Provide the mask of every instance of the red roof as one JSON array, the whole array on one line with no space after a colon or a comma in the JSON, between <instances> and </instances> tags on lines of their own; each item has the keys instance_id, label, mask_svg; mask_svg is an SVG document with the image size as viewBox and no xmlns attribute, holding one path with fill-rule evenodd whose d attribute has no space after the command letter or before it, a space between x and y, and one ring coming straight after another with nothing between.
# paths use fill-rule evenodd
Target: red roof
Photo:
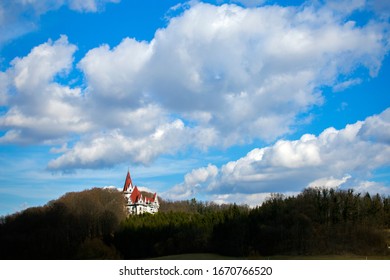
<instances>
[{"instance_id":1,"label":"red roof","mask_svg":"<svg viewBox=\"0 0 390 280\"><path fill-rule=\"evenodd\" d=\"M145 197L145 202L148 203L148 202L151 203L156 201L156 196L157 196L155 192L153 196L154 197L148 198L150 197Z\"/></svg>"},{"instance_id":2,"label":"red roof","mask_svg":"<svg viewBox=\"0 0 390 280\"><path fill-rule=\"evenodd\" d=\"M152 198L147 197L143 197L142 193L139 190L137 186L136 185L130 197L130 199L132 203L136 203L139 202L140 199L143 199L145 203L151 203L156 201L156 192Z\"/></svg>"},{"instance_id":3,"label":"red roof","mask_svg":"<svg viewBox=\"0 0 390 280\"><path fill-rule=\"evenodd\" d=\"M137 186L136 186L131 194L130 198L133 203L135 203L139 201L142 197L142 195L138 189Z\"/></svg>"},{"instance_id":4,"label":"red roof","mask_svg":"<svg viewBox=\"0 0 390 280\"><path fill-rule=\"evenodd\" d=\"M143 198L143 196L139 190L137 186L135 186L130 196L130 199L132 203L136 203L139 202L140 199L143 199L145 203L150 203L155 202L157 198L157 194L155 192L152 198L147 197ZM128 189L133 187L133 185L131 177L129 171L128 171L124 185L123 190L123 192L128 191Z\"/></svg>"},{"instance_id":5,"label":"red roof","mask_svg":"<svg viewBox=\"0 0 390 280\"><path fill-rule=\"evenodd\" d=\"M128 171L124 185L123 190L124 193L126 191L130 188L128 187L132 187L133 186L131 177L129 171Z\"/></svg>"}]
</instances>

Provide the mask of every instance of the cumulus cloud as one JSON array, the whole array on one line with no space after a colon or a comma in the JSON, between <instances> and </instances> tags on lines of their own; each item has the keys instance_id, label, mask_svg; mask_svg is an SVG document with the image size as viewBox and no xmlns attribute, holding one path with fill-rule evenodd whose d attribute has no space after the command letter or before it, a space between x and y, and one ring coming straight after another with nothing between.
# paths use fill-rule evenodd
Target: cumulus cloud
<instances>
[{"instance_id":1,"label":"cumulus cloud","mask_svg":"<svg viewBox=\"0 0 390 280\"><path fill-rule=\"evenodd\" d=\"M365 122L360 132L361 136L366 139L371 140L374 142L381 142L386 144L390 144L390 109L386 109L382 114L373 116L368 118Z\"/></svg>"},{"instance_id":2,"label":"cumulus cloud","mask_svg":"<svg viewBox=\"0 0 390 280\"><path fill-rule=\"evenodd\" d=\"M74 68L73 57L76 47L68 42L66 37L37 46L26 57L15 59L9 69L0 74L0 89L6 89L7 94L1 93L0 102L6 103L7 111L0 118L0 128L6 131L0 142L55 143L62 147L64 141L68 142L67 149L49 164L48 168L57 170L111 166L124 161L147 164L161 155L180 152L190 147L205 150L211 147L227 147L259 139L271 142L289 133L301 113L307 112L314 106L320 106L325 98L319 89L324 86L347 88L355 82L340 83L341 76L343 81L358 81L354 71L361 66L367 68L372 76L376 74L389 47L385 25L381 21L358 25L329 11L329 7L305 5L300 7L267 6L248 8L227 4L219 6L202 3L193 3L180 15L171 18L166 28L158 30L151 42L142 42L126 37L118 46L103 45L90 51L76 64L85 76L85 88L74 87L56 82L58 75L66 76ZM297 141L279 141L272 146L250 152L253 158L265 157L263 162L275 167L273 176L278 178L276 168L287 170L299 179L300 173L291 171L310 166L320 168L326 161L322 146L318 144L318 137L306 135ZM251 170L260 166L234 166L235 171L240 170L248 183L262 175L254 174ZM232 167L232 163L219 172L218 178ZM359 130L356 123L344 131ZM333 135L331 128L321 138ZM75 1L68 1L67 3L76 10ZM77 9L94 10L86 7Z\"/></svg>"},{"instance_id":3,"label":"cumulus cloud","mask_svg":"<svg viewBox=\"0 0 390 280\"><path fill-rule=\"evenodd\" d=\"M79 141L71 148L67 148L63 155L49 162L48 169L53 170L71 170L81 168L93 168L110 167L122 162L128 162L147 165L161 155L173 155L188 148L193 146L202 149L201 145L204 139L200 139L204 134L207 139L208 130L192 129L185 126L181 120L177 119L172 121L155 127L155 130L151 133L147 133L142 136L140 135L133 136L131 132L119 129L114 130L104 133L97 133L83 138Z\"/></svg>"},{"instance_id":4,"label":"cumulus cloud","mask_svg":"<svg viewBox=\"0 0 390 280\"><path fill-rule=\"evenodd\" d=\"M92 124L83 119L82 106L83 100L80 88L74 88L54 82L57 76L70 70L73 62L73 54L77 48L69 43L65 35L56 41L49 41L36 47L25 58L15 58L11 63L11 67L6 72L0 73L4 80L2 84L7 84L3 88L2 94L5 95L5 103L9 108L7 112L0 117L0 127L7 130L6 134L0 138L1 143L9 142L14 143L42 143L46 141L50 142L65 138L71 133L82 133L90 130Z\"/></svg>"},{"instance_id":5,"label":"cumulus cloud","mask_svg":"<svg viewBox=\"0 0 390 280\"><path fill-rule=\"evenodd\" d=\"M354 186L354 190L359 193L368 193L372 195L379 194L386 195L384 196L389 196L390 194L390 188L384 184L379 182L367 181L359 181L361 182L356 182L356 184Z\"/></svg>"},{"instance_id":6,"label":"cumulus cloud","mask_svg":"<svg viewBox=\"0 0 390 280\"><path fill-rule=\"evenodd\" d=\"M347 182L347 180L351 178L351 176L349 175L347 175L342 178L338 179L333 177L334 176L317 179L309 184L308 187L315 188L330 188L335 189Z\"/></svg>"},{"instance_id":7,"label":"cumulus cloud","mask_svg":"<svg viewBox=\"0 0 390 280\"><path fill-rule=\"evenodd\" d=\"M88 137L77 143L70 149L58 158L49 162L48 169L63 169L65 170L85 167L90 168L94 168L112 166L119 162L130 161L136 163L142 163L147 164L158 155L163 153L168 154L172 154L181 149L180 143L184 143L183 138L186 138L184 125L180 120L176 120L171 123L165 124L159 127L151 134L144 137L133 138L125 135L119 130L115 130L108 133L102 133Z\"/></svg>"},{"instance_id":8,"label":"cumulus cloud","mask_svg":"<svg viewBox=\"0 0 390 280\"><path fill-rule=\"evenodd\" d=\"M185 175L184 182L183 184L177 185L168 192L163 194L164 197L172 198L177 199L187 199L194 196L200 189L202 185L207 184L207 185L212 184L219 172L217 167L211 164L206 167L195 169L191 172ZM192 186L189 188L186 186ZM216 199L213 200L216 201Z\"/></svg>"},{"instance_id":9,"label":"cumulus cloud","mask_svg":"<svg viewBox=\"0 0 390 280\"><path fill-rule=\"evenodd\" d=\"M209 200L219 204L234 204L232 203L247 205L250 207L255 207L260 205L275 194L270 192L271 193L257 193L253 194L239 193L229 194L211 195L207 196L207 200ZM295 196L299 194L299 192L286 192L282 195L285 197Z\"/></svg>"},{"instance_id":10,"label":"cumulus cloud","mask_svg":"<svg viewBox=\"0 0 390 280\"><path fill-rule=\"evenodd\" d=\"M6 105L8 100L8 96L7 92L8 92L9 83L8 78L6 74L2 72L0 72L0 106L4 106Z\"/></svg>"},{"instance_id":11,"label":"cumulus cloud","mask_svg":"<svg viewBox=\"0 0 390 280\"><path fill-rule=\"evenodd\" d=\"M234 161L228 162L218 169L214 166L210 175L210 167L197 169L186 175L184 182L173 187L176 195L184 197L190 195L200 194L208 196L221 197L227 196L226 199L234 194L240 194L244 197L255 197L274 192L299 191L306 187L319 187L332 188L343 186L355 188L360 191L367 191L371 190L383 192L388 189L379 184L367 181L372 171L380 167L390 165L390 147L388 143L376 142L367 139L367 134L370 134L370 130L366 130L364 136L361 131L366 127L376 126L371 119L386 119L388 125L390 121L385 117L389 114L389 109L379 115L370 117L364 121L349 125L339 131L330 127L317 136L311 135L304 135L298 140L292 141L280 140L273 145L252 150L246 156ZM203 176L193 176L199 173ZM376 131L371 131L375 135Z\"/></svg>"},{"instance_id":12,"label":"cumulus cloud","mask_svg":"<svg viewBox=\"0 0 390 280\"><path fill-rule=\"evenodd\" d=\"M139 79L142 78L138 74L140 70L149 59L152 53L151 46L145 42L138 42L133 39L125 38L118 46L111 50L108 45L104 45L98 48L93 49L89 51L79 64L80 69L84 71L88 84L88 90L94 94L111 102L115 101L126 102L124 106L138 107L143 98L142 83Z\"/></svg>"},{"instance_id":13,"label":"cumulus cloud","mask_svg":"<svg viewBox=\"0 0 390 280\"><path fill-rule=\"evenodd\" d=\"M170 113L177 114L187 121L213 129L220 137L223 145L227 146L256 139L271 141L289 131L297 115L324 101L318 88L327 85L345 88L354 85L358 81L340 84L338 76L352 74L356 67L363 65L375 75L386 52L386 42L381 25L376 24L359 27L352 22L345 22L329 13L327 9L317 9L313 7L285 8L277 6L246 9L232 5L215 6L202 3L198 3L186 10L183 15L172 18L166 29L159 29L150 43L126 39L111 51L107 45L91 50L78 66L85 72L91 93L110 99L109 103L116 99L131 106L152 100L158 103ZM111 75L115 68L117 75ZM198 116L203 116L200 122Z\"/></svg>"}]
</instances>

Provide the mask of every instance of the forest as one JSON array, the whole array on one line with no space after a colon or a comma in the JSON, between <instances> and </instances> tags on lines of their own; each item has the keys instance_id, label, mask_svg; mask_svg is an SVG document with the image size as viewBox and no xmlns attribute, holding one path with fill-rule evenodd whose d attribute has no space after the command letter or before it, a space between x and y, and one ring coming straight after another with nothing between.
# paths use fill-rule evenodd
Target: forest
<instances>
[{"instance_id":1,"label":"forest","mask_svg":"<svg viewBox=\"0 0 390 280\"><path fill-rule=\"evenodd\" d=\"M147 214L127 217L124 211L124 199L120 191L94 188L80 192L69 193L41 207L30 208L18 213L0 218L0 259L145 259L171 255L194 253L212 253L240 258L257 258L276 255L326 255L330 254L389 255L390 198L378 195L356 193L352 190L340 190L321 188L305 188L299 195L288 197L278 194L273 194L260 206L253 208L243 205L230 204L220 205L210 202L199 202L194 199L186 201L160 201L160 212L154 215Z\"/></svg>"}]
</instances>

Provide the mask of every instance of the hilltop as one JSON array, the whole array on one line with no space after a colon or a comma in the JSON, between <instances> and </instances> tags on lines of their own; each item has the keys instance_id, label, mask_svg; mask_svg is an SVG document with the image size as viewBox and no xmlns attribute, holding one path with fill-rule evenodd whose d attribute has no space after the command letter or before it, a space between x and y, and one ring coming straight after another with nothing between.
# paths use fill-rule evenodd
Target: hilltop
<instances>
[{"instance_id":1,"label":"hilltop","mask_svg":"<svg viewBox=\"0 0 390 280\"><path fill-rule=\"evenodd\" d=\"M125 203L123 195L119 190L94 188L80 192L69 193L41 207L30 208L18 213L1 218L0 227L0 259L140 259L161 257L170 255L206 253L237 258L262 258L266 256L289 255L295 258L320 255L374 255L389 258L390 198L374 195L355 193L351 190L346 191L320 188L304 189L302 193L294 197L285 197L276 193L260 206L253 208L233 204L221 205L210 202L199 202L194 199L182 201L167 201L160 198L160 211L154 215L148 214L127 217L124 207Z\"/></svg>"}]
</instances>

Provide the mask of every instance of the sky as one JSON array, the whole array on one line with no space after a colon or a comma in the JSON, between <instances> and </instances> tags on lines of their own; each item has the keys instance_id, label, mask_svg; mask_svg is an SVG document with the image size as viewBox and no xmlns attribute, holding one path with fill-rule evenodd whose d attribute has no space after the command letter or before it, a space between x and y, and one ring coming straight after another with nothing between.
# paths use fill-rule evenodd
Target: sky
<instances>
[{"instance_id":1,"label":"sky","mask_svg":"<svg viewBox=\"0 0 390 280\"><path fill-rule=\"evenodd\" d=\"M390 195L390 2L386 0L334 0L314 1L221 0L199 1L155 0L1 0L0 8L0 215L7 215L30 207L42 205L67 193L98 187L122 187L128 169L135 184L170 200L195 199L206 201L258 205L273 193L295 195L306 188L315 187L353 189L357 192Z\"/></svg>"}]
</instances>

